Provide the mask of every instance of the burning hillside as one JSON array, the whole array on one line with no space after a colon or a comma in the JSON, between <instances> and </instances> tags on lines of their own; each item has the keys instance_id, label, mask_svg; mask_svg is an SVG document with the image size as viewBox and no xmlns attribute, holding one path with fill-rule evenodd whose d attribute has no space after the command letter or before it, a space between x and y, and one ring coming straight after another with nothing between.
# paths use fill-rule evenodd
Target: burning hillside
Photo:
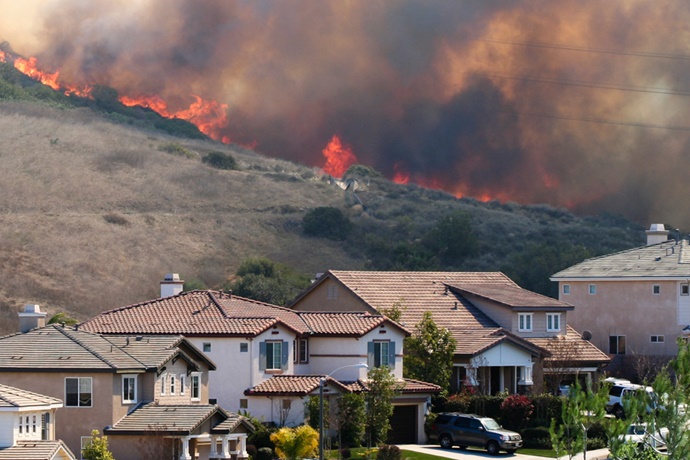
<instances>
[{"instance_id":1,"label":"burning hillside","mask_svg":"<svg viewBox=\"0 0 690 460\"><path fill-rule=\"evenodd\" d=\"M253 145L262 153L322 167L336 175L354 161L376 168L394 181L444 189L456 195L525 203L544 202L590 212L610 210L641 221L670 221L690 224L690 211L680 210L670 197L689 194L681 166L690 137L687 79L690 56L686 36L690 11L681 0L610 2L563 0L461 2L404 0L397 2L272 2L149 0L125 3L69 0L42 2L34 0L6 7L0 20L0 34L26 57L11 56L14 66L55 89L86 97L93 84L116 88L124 104L146 106L164 116L189 120L214 139Z\"/></svg>"}]
</instances>

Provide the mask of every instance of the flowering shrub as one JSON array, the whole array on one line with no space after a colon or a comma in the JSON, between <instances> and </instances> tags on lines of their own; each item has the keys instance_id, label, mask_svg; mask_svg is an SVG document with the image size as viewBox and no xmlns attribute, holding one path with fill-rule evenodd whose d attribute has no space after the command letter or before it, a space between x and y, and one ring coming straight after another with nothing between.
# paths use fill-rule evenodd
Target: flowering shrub
<instances>
[{"instance_id":1,"label":"flowering shrub","mask_svg":"<svg viewBox=\"0 0 690 460\"><path fill-rule=\"evenodd\" d=\"M525 427L534 411L534 407L531 401L527 396L514 394L509 396L504 399L500 406L502 424L507 428L513 430L520 430Z\"/></svg>"}]
</instances>

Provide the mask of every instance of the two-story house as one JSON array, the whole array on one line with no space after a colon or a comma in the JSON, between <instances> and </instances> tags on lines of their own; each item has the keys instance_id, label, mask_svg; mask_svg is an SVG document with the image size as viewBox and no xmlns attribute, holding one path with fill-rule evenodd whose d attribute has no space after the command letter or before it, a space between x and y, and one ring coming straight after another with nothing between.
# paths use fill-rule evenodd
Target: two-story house
<instances>
[{"instance_id":1,"label":"two-story house","mask_svg":"<svg viewBox=\"0 0 690 460\"><path fill-rule=\"evenodd\" d=\"M341 391L366 391L367 367L387 365L401 386L401 394L395 398L392 435L404 434L406 442L423 441L425 437L423 429L427 398L441 390L438 386L402 378L403 339L410 333L406 328L382 315L365 312L300 312L240 297L228 292L205 290L182 292L179 277L170 273L161 284L161 298L107 311L81 324L78 329L107 334L139 334L147 337L158 334L181 334L219 364L209 378L210 396L222 406L236 412L247 411L253 416L284 426L295 426L305 421L304 405L308 397L319 395L319 381L330 374L326 387L326 398Z\"/></svg>"},{"instance_id":2,"label":"two-story house","mask_svg":"<svg viewBox=\"0 0 690 460\"><path fill-rule=\"evenodd\" d=\"M663 357L668 358L677 354L677 338L687 339L690 334L690 249L688 241L683 239L669 239L669 231L661 224L654 224L646 231L648 245L586 260L552 275L551 280L559 283L559 298L577 307L569 316L569 321L577 329L585 332L594 344L614 357L614 361L625 361L625 357Z\"/></svg>"},{"instance_id":3,"label":"two-story house","mask_svg":"<svg viewBox=\"0 0 690 460\"><path fill-rule=\"evenodd\" d=\"M63 442L55 439L55 417L57 409L64 406L60 399L5 385L0 384L0 460L30 459L35 460L75 460L75 456Z\"/></svg>"},{"instance_id":4,"label":"two-story house","mask_svg":"<svg viewBox=\"0 0 690 460\"><path fill-rule=\"evenodd\" d=\"M490 394L506 390L513 392L541 391L544 373L558 373L558 381L595 375L601 365L608 362L607 356L567 326L567 314L573 310L573 305L522 289L501 272L382 272L330 270L322 275L291 304L294 309L300 311L324 310L329 311L363 311L373 313L398 309L401 315L401 323L407 328L414 328L422 319L425 312L430 312L437 325L450 331L457 343L455 354L451 390L456 391L466 385L474 386Z\"/></svg>"},{"instance_id":5,"label":"two-story house","mask_svg":"<svg viewBox=\"0 0 690 460\"><path fill-rule=\"evenodd\" d=\"M208 401L208 374L216 365L203 353L181 336L162 335L154 336L105 336L58 325L51 325L0 338L0 383L16 385L24 389L64 400L64 407L54 422L56 436L64 441L73 452L80 452L94 429L108 435L110 448L116 458L138 459L149 458L151 450L164 449L167 457L185 460L196 458L213 459L246 458L246 437L254 429L248 421Z\"/></svg>"}]
</instances>

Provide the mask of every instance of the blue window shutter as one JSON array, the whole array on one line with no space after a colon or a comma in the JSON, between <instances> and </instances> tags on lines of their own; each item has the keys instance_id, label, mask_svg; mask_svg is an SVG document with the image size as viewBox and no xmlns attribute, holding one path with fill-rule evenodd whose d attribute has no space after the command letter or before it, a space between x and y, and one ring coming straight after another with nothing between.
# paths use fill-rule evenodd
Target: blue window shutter
<instances>
[{"instance_id":1,"label":"blue window shutter","mask_svg":"<svg viewBox=\"0 0 690 460\"><path fill-rule=\"evenodd\" d=\"M260 342L260 351L259 366L259 370L265 370L266 368L266 342Z\"/></svg>"},{"instance_id":2,"label":"blue window shutter","mask_svg":"<svg viewBox=\"0 0 690 460\"><path fill-rule=\"evenodd\" d=\"M389 345L389 367L394 368L395 366L395 342L390 340Z\"/></svg>"},{"instance_id":3,"label":"blue window shutter","mask_svg":"<svg viewBox=\"0 0 690 460\"><path fill-rule=\"evenodd\" d=\"M375 348L374 343L375 342L371 341L366 345L368 345L367 358L367 362L369 369L373 369L375 366Z\"/></svg>"},{"instance_id":4,"label":"blue window shutter","mask_svg":"<svg viewBox=\"0 0 690 460\"><path fill-rule=\"evenodd\" d=\"M287 370L288 366L289 353L289 349L288 342L283 340L282 345L282 364L281 369L283 370Z\"/></svg>"}]
</instances>

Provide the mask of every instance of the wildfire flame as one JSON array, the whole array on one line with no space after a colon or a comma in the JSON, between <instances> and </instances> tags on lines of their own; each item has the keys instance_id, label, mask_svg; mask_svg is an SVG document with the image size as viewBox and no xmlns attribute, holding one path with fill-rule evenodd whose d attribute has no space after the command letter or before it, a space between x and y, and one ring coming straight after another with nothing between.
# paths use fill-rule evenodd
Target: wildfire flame
<instances>
[{"instance_id":1,"label":"wildfire flame","mask_svg":"<svg viewBox=\"0 0 690 460\"><path fill-rule=\"evenodd\" d=\"M328 144L322 151L323 156L326 158L326 163L322 169L327 173L335 177L342 177L349 167L358 161L351 148L343 145L340 139L337 135L333 135L333 136Z\"/></svg>"}]
</instances>

